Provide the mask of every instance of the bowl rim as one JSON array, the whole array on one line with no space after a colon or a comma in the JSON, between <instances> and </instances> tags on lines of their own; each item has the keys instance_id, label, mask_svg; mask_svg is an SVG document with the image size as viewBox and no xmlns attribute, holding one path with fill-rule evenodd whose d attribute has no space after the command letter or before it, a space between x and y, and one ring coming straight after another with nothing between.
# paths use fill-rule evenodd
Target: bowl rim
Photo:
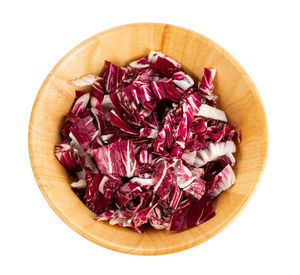
<instances>
[{"instance_id":1,"label":"bowl rim","mask_svg":"<svg viewBox=\"0 0 300 275\"><path fill-rule=\"evenodd\" d=\"M176 25L164 23L157 23L146 22L142 23L134 23L117 26L100 32L86 39L67 52L56 64L51 70L43 82L39 90L32 107L28 130L28 147L31 166L36 182L42 194L49 205L61 220L76 232L85 238L103 247L120 252L137 255L159 255L173 253L181 251L195 246L208 240L217 234L229 225L241 212L248 203L256 190L264 171L268 153L268 127L267 118L263 103L256 87L249 75L241 65L230 53L217 43L205 36L197 32ZM224 53L239 72L243 74L248 84L251 88L251 91L262 108L262 112L261 112L264 125L265 146L261 169L259 172L257 181L250 192L248 196L237 210L220 226L214 230L204 238L200 240L193 241L173 247L167 251L164 248L161 252L158 247L156 250L135 249L119 246L104 239L95 238L78 228L63 215L55 206L48 196L46 191L42 188L35 163L35 159L33 153L32 154L34 145L31 127L34 123L35 117L40 99L46 85L51 79L54 73L61 65L75 54L77 50L89 44L93 40L105 35L107 33L130 27L141 27L147 25L156 25L164 27L170 27L189 32L189 33L197 36Z\"/></svg>"}]
</instances>

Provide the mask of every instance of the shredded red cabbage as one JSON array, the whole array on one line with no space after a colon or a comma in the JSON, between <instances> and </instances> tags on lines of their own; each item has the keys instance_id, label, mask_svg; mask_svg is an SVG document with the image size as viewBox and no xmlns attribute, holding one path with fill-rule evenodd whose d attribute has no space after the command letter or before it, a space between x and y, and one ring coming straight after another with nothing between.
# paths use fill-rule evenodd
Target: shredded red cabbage
<instances>
[{"instance_id":1,"label":"shredded red cabbage","mask_svg":"<svg viewBox=\"0 0 300 275\"><path fill-rule=\"evenodd\" d=\"M95 221L107 220L110 224L126 227L141 233L149 226L159 229L173 230L184 230L207 221L215 216L213 201L219 194L233 185L236 179L232 168L236 162L233 155L236 150L235 142L239 142L241 136L234 126L228 123L224 112L216 108L217 96L213 94L213 81L217 70L205 68L202 80L198 83L185 73L181 65L165 54L159 52L151 51L148 57L143 57L130 63L128 67L121 67L106 61L103 76L86 75L71 82L76 86L91 86L90 92L77 91L72 108L66 116L60 131L63 141L55 147L55 154L60 163L77 179L70 186L89 209L97 214Z\"/></svg>"}]
</instances>

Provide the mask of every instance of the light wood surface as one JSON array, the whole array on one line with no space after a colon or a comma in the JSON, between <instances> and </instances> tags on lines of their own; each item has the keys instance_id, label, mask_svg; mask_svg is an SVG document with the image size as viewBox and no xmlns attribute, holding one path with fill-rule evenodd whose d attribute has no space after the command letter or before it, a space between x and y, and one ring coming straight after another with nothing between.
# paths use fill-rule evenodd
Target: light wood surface
<instances>
[{"instance_id":1,"label":"light wood surface","mask_svg":"<svg viewBox=\"0 0 300 275\"><path fill-rule=\"evenodd\" d=\"M205 241L219 232L232 221L245 205L251 196L260 178L265 163L267 151L267 125L264 109L258 93L253 83L245 71L234 58L218 45L200 34L175 26L163 24L142 23L122 26L105 31L90 38L71 50L52 70L41 87L34 104L32 111L29 129L29 150L32 168L39 187L49 204L62 220L81 235L94 242L105 247L126 253L147 255L171 253L192 247ZM214 91L219 97L218 107L224 109L231 123L237 126L242 135L242 140L235 155L237 160L234 170L237 177L237 183L229 190L222 193L215 202L216 214L214 218L203 224L182 232L170 232L154 230L147 231L143 234L139 234L125 228L110 225L106 222L97 222L93 220L94 214L78 199L69 186L71 180L67 172L54 157L54 145L60 142L59 131L63 121L63 116L69 111L75 95L75 88L68 82L87 74L97 74L102 73L104 66L104 60L108 60L118 65L124 65L137 58L148 55L150 50L157 50L167 54L182 64L186 72L199 79L202 75L204 67L217 68Z\"/></svg>"}]
</instances>

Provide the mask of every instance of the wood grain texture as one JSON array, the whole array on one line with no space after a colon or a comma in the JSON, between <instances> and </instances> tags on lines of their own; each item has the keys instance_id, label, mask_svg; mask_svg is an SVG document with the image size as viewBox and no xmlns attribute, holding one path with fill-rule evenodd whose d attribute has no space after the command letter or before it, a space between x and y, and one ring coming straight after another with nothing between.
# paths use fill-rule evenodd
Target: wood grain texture
<instances>
[{"instance_id":1,"label":"wood grain texture","mask_svg":"<svg viewBox=\"0 0 300 275\"><path fill-rule=\"evenodd\" d=\"M105 31L90 38L71 50L54 68L43 83L33 106L29 129L29 149L32 168L39 187L49 204L62 220L84 237L104 247L127 253L136 254L150 255L171 253L192 247L205 241L221 231L238 214L249 199L259 180L265 163L267 151L267 125L264 109L256 88L246 72L232 56L214 42L199 34L179 27L163 24L142 23L122 26ZM138 234L128 229L110 225L106 222L97 222L93 220L94 214L85 206L81 202L72 191L69 185L71 181L67 172L54 157L54 145L60 142L59 131L63 121L63 116L69 111L75 95L75 89L69 81L87 74L98 74L102 72L104 67L104 61L108 60L118 65L124 65L133 60L148 54L150 50L157 50L167 54L182 64L186 72L199 79L202 75L204 67L217 68L214 91L219 97L218 107L224 109L231 123L235 124L241 132L242 140L235 155L237 160L237 164L234 169L237 176L237 183L229 190L222 193L215 202L216 216L208 222L185 231L179 232L171 232L152 230L147 231L143 234Z\"/></svg>"}]
</instances>

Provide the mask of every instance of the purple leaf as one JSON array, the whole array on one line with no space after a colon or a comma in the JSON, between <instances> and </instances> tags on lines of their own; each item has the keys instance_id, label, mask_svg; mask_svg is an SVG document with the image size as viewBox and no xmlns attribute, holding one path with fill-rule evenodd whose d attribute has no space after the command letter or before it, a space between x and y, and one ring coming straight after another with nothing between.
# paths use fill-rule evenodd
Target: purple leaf
<instances>
[{"instance_id":1,"label":"purple leaf","mask_svg":"<svg viewBox=\"0 0 300 275\"><path fill-rule=\"evenodd\" d=\"M102 105L101 105L103 100L104 94L103 90L100 84L98 83L94 83L92 87L91 100L90 99L91 107L91 111L93 114L97 122L98 129L100 134L104 131L105 127L105 124L103 118L103 114Z\"/></svg>"},{"instance_id":2,"label":"purple leaf","mask_svg":"<svg viewBox=\"0 0 300 275\"><path fill-rule=\"evenodd\" d=\"M110 199L111 199L116 190L117 190L122 183L122 180L120 176L115 174L111 174L107 175L103 175L99 185L99 191L103 194L105 198Z\"/></svg>"},{"instance_id":3,"label":"purple leaf","mask_svg":"<svg viewBox=\"0 0 300 275\"><path fill-rule=\"evenodd\" d=\"M147 223L148 221L148 219L154 209L157 205L157 203L144 209L136 213L130 218L130 223L131 221L134 226L135 227L140 227L142 225Z\"/></svg>"},{"instance_id":4,"label":"purple leaf","mask_svg":"<svg viewBox=\"0 0 300 275\"><path fill-rule=\"evenodd\" d=\"M105 198L99 191L99 185L101 180L103 176L101 175L90 172L88 172L86 176L87 188L86 188L84 200L87 207L91 209L93 212L97 213L101 213L108 210L109 207L111 203L111 201Z\"/></svg>"},{"instance_id":5,"label":"purple leaf","mask_svg":"<svg viewBox=\"0 0 300 275\"><path fill-rule=\"evenodd\" d=\"M144 137L154 139L156 138L158 134L158 130L150 128L142 128L140 129L140 133L139 137L141 138Z\"/></svg>"},{"instance_id":6,"label":"purple leaf","mask_svg":"<svg viewBox=\"0 0 300 275\"><path fill-rule=\"evenodd\" d=\"M151 212L148 218L151 225L153 227L158 230L165 229L166 229L169 227L170 217L165 215L159 206L157 206Z\"/></svg>"},{"instance_id":7,"label":"purple leaf","mask_svg":"<svg viewBox=\"0 0 300 275\"><path fill-rule=\"evenodd\" d=\"M165 98L168 98L175 102L179 102L181 98L184 94L185 92L181 89L174 86L170 84L163 82L163 86L165 90L166 96Z\"/></svg>"},{"instance_id":8,"label":"purple leaf","mask_svg":"<svg viewBox=\"0 0 300 275\"><path fill-rule=\"evenodd\" d=\"M139 154L139 163L141 164L145 164L150 162L150 158L149 151L145 149L142 149Z\"/></svg>"},{"instance_id":9,"label":"purple leaf","mask_svg":"<svg viewBox=\"0 0 300 275\"><path fill-rule=\"evenodd\" d=\"M152 66L153 66L154 69L164 76L169 77L180 68L180 66L177 62L165 55L164 57L160 56L157 56L157 57Z\"/></svg>"},{"instance_id":10,"label":"purple leaf","mask_svg":"<svg viewBox=\"0 0 300 275\"><path fill-rule=\"evenodd\" d=\"M74 160L75 153L73 148L70 145L66 144L55 145L55 154L60 163L67 169L71 171L75 171L77 168L76 164Z\"/></svg>"},{"instance_id":11,"label":"purple leaf","mask_svg":"<svg viewBox=\"0 0 300 275\"><path fill-rule=\"evenodd\" d=\"M183 117L180 122L175 132L176 142L184 149L186 145L186 141L188 137L189 132L194 118L193 113L191 107L187 104L183 104Z\"/></svg>"},{"instance_id":12,"label":"purple leaf","mask_svg":"<svg viewBox=\"0 0 300 275\"><path fill-rule=\"evenodd\" d=\"M213 82L216 73L216 69L212 69L204 68L204 74L202 78L201 83L199 83L199 88L200 92L206 95L211 95L212 93L213 87L214 89Z\"/></svg>"},{"instance_id":13,"label":"purple leaf","mask_svg":"<svg viewBox=\"0 0 300 275\"><path fill-rule=\"evenodd\" d=\"M175 209L176 209L178 205L182 199L183 197L183 193L178 186L179 185L174 184L172 187L172 189L169 195L169 200L170 208Z\"/></svg>"},{"instance_id":14,"label":"purple leaf","mask_svg":"<svg viewBox=\"0 0 300 275\"><path fill-rule=\"evenodd\" d=\"M130 63L129 66L133 68L140 69L144 68L148 68L150 65L148 61L148 58L146 57L139 59Z\"/></svg>"},{"instance_id":15,"label":"purple leaf","mask_svg":"<svg viewBox=\"0 0 300 275\"><path fill-rule=\"evenodd\" d=\"M114 126L117 127L124 132L130 134L135 135L139 135L139 130L133 128L121 119L118 115L113 109L105 114L106 119Z\"/></svg>"},{"instance_id":16,"label":"purple leaf","mask_svg":"<svg viewBox=\"0 0 300 275\"><path fill-rule=\"evenodd\" d=\"M206 182L202 179L195 177L192 173L187 167L182 164L177 168L177 183L178 185L182 190L198 199L202 199L200 198L205 194L206 186Z\"/></svg>"},{"instance_id":17,"label":"purple leaf","mask_svg":"<svg viewBox=\"0 0 300 275\"><path fill-rule=\"evenodd\" d=\"M182 156L183 152L183 151L182 147L177 145L178 146L176 146L172 148L170 153L173 157L180 158Z\"/></svg>"},{"instance_id":18,"label":"purple leaf","mask_svg":"<svg viewBox=\"0 0 300 275\"><path fill-rule=\"evenodd\" d=\"M61 128L60 132L64 139L64 140L69 141L70 141L69 135L70 131L70 127L77 121L79 120L79 117L74 114L71 111L65 118L65 120Z\"/></svg>"},{"instance_id":19,"label":"purple leaf","mask_svg":"<svg viewBox=\"0 0 300 275\"><path fill-rule=\"evenodd\" d=\"M70 131L80 145L84 152L92 148L93 144L93 143L98 135L98 130L97 132L96 128L93 123L93 119L90 115L86 117L78 120L70 127Z\"/></svg>"},{"instance_id":20,"label":"purple leaf","mask_svg":"<svg viewBox=\"0 0 300 275\"><path fill-rule=\"evenodd\" d=\"M168 230L173 231L184 230L200 224L214 217L215 213L213 208L212 201L209 197L204 197L200 200L195 199L190 196L179 204L177 208L174 212L171 217L170 224Z\"/></svg>"},{"instance_id":21,"label":"purple leaf","mask_svg":"<svg viewBox=\"0 0 300 275\"><path fill-rule=\"evenodd\" d=\"M136 178L133 178L128 182L122 185L117 192L115 196L117 205L120 207L127 206L128 202L134 199L140 194L143 192L147 191L153 186L152 179L147 179L135 177Z\"/></svg>"},{"instance_id":22,"label":"purple leaf","mask_svg":"<svg viewBox=\"0 0 300 275\"><path fill-rule=\"evenodd\" d=\"M105 71L103 77L103 81L105 88L108 93L115 92L116 88L120 86L125 75L125 71L121 68L111 63L112 62L105 61Z\"/></svg>"},{"instance_id":23,"label":"purple leaf","mask_svg":"<svg viewBox=\"0 0 300 275\"><path fill-rule=\"evenodd\" d=\"M217 196L223 191L229 188L234 184L236 180L234 172L231 166L229 164L218 174L219 178L215 184L213 190L208 193L213 197L215 197Z\"/></svg>"},{"instance_id":24,"label":"purple leaf","mask_svg":"<svg viewBox=\"0 0 300 275\"><path fill-rule=\"evenodd\" d=\"M197 139L191 139L187 141L186 146L187 150L192 151L190 152L194 151L197 151L201 149L204 149L204 140L205 136L203 136L203 142L202 142Z\"/></svg>"},{"instance_id":25,"label":"purple leaf","mask_svg":"<svg viewBox=\"0 0 300 275\"><path fill-rule=\"evenodd\" d=\"M117 175L130 178L139 174L139 169L134 154L132 141L128 140L123 140L97 149L93 151L93 156L96 162L98 169L104 174L117 174Z\"/></svg>"},{"instance_id":26,"label":"purple leaf","mask_svg":"<svg viewBox=\"0 0 300 275\"><path fill-rule=\"evenodd\" d=\"M157 162L155 167L153 171L153 176L152 180L153 180L154 191L161 199L165 199L169 194L172 188L172 187L175 183L173 174L169 164L165 161L161 160Z\"/></svg>"},{"instance_id":27,"label":"purple leaf","mask_svg":"<svg viewBox=\"0 0 300 275\"><path fill-rule=\"evenodd\" d=\"M150 87L151 85L151 89L153 93L156 97L159 100L169 98L168 94L167 94L163 85L163 82L157 81L153 81L152 83L151 81Z\"/></svg>"},{"instance_id":28,"label":"purple leaf","mask_svg":"<svg viewBox=\"0 0 300 275\"><path fill-rule=\"evenodd\" d=\"M80 115L85 110L90 99L90 94L87 92L81 93L83 92L76 91L78 97L74 103L72 108L71 111L72 113L76 115ZM78 96L78 93L80 93L80 96Z\"/></svg>"},{"instance_id":29,"label":"purple leaf","mask_svg":"<svg viewBox=\"0 0 300 275\"><path fill-rule=\"evenodd\" d=\"M173 142L173 136L171 123L167 122L164 126L162 130L160 131L155 139L154 144L154 149L156 152L160 152L165 150L165 147L171 147L171 146Z\"/></svg>"},{"instance_id":30,"label":"purple leaf","mask_svg":"<svg viewBox=\"0 0 300 275\"><path fill-rule=\"evenodd\" d=\"M224 124L224 125L221 130L216 129L216 131L215 132L211 131L207 131L209 132L207 133L209 137L209 138L215 142L220 142L224 140L229 134L232 130L234 133L235 127L232 125L228 124Z\"/></svg>"},{"instance_id":31,"label":"purple leaf","mask_svg":"<svg viewBox=\"0 0 300 275\"><path fill-rule=\"evenodd\" d=\"M192 78L188 75L181 71L174 73L172 76L173 83L180 88L185 91L194 85L194 82Z\"/></svg>"}]
</instances>

